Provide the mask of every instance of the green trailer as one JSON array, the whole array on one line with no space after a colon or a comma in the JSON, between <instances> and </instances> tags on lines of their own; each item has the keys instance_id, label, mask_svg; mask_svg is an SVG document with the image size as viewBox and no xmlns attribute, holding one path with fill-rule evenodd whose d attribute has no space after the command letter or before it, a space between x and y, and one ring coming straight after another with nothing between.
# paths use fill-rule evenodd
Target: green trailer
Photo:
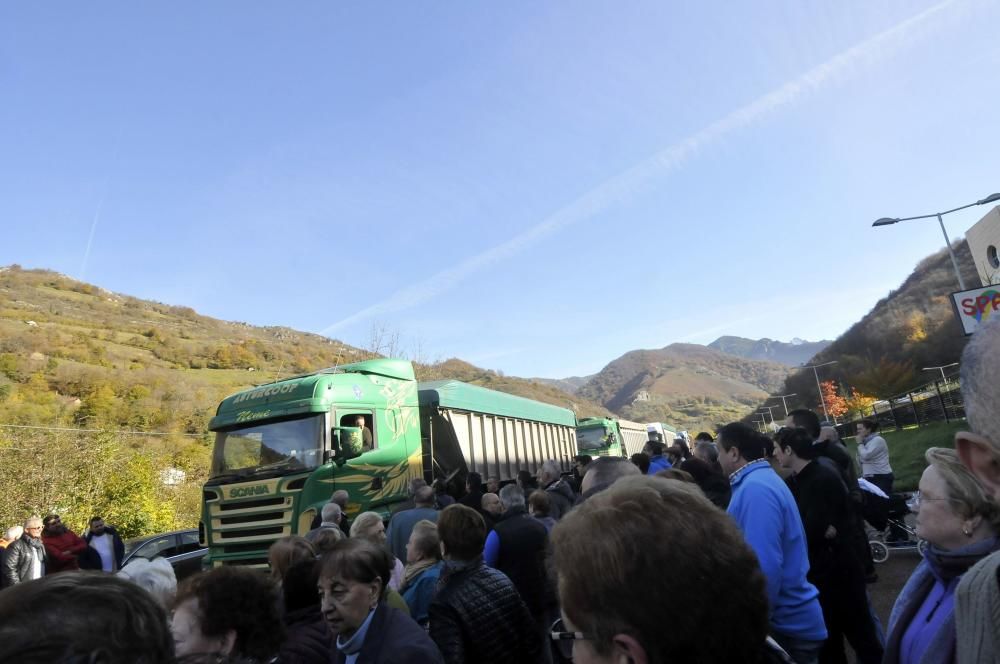
<instances>
[{"instance_id":1,"label":"green trailer","mask_svg":"<svg viewBox=\"0 0 1000 664\"><path fill-rule=\"evenodd\" d=\"M282 535L304 534L333 491L343 489L349 493L348 516L372 509L387 516L392 506L408 498L408 482L416 477L462 479L472 471L510 481L522 467L534 471L550 457L567 469L576 448L574 414L569 410L454 381L417 384L411 363L402 360L378 359L333 368L256 387L225 398L209 426L216 434L210 478L204 485L200 539L209 550L208 564L266 565L267 548Z\"/></svg>"}]
</instances>

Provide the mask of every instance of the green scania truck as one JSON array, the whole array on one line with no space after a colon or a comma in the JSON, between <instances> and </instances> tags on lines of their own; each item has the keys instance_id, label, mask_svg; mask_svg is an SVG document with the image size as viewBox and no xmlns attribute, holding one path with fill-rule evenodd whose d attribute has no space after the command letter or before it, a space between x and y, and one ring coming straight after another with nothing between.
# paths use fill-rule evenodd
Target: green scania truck
<instances>
[{"instance_id":1,"label":"green scania truck","mask_svg":"<svg viewBox=\"0 0 1000 664\"><path fill-rule=\"evenodd\" d=\"M594 456L628 456L642 451L648 439L647 429L646 425L626 420L610 418L583 418L577 422L576 434L579 453Z\"/></svg>"},{"instance_id":2,"label":"green scania truck","mask_svg":"<svg viewBox=\"0 0 1000 664\"><path fill-rule=\"evenodd\" d=\"M334 490L344 489L349 493L348 516L370 509L388 515L391 506L408 498L408 483L411 478L451 478L460 483L470 471L511 481L521 468L535 473L545 460L554 459L567 469L576 451L575 416L570 410L456 381L417 382L410 361L377 358L258 386L225 398L209 426L216 434L210 478L204 485L199 539L209 549L208 564L266 565L268 546L282 536L305 533Z\"/></svg>"}]
</instances>

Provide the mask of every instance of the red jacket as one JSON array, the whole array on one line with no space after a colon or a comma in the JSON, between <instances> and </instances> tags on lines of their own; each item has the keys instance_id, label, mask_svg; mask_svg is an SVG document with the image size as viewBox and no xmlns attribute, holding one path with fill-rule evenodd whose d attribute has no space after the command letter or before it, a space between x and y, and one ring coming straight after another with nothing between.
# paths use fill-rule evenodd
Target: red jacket
<instances>
[{"instance_id":1,"label":"red jacket","mask_svg":"<svg viewBox=\"0 0 1000 664\"><path fill-rule=\"evenodd\" d=\"M42 539L48 556L46 574L79 569L78 560L78 554L86 550L88 545L84 540L67 528L62 534L54 536L43 534Z\"/></svg>"}]
</instances>

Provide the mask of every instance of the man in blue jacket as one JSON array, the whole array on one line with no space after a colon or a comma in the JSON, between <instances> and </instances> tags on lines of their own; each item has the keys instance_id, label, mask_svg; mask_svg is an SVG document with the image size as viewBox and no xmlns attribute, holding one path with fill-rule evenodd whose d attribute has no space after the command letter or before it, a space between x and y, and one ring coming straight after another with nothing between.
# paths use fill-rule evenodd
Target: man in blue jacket
<instances>
[{"instance_id":1,"label":"man in blue jacket","mask_svg":"<svg viewBox=\"0 0 1000 664\"><path fill-rule=\"evenodd\" d=\"M765 458L763 437L744 424L732 423L722 428L717 439L719 446L719 462L729 476L732 487L732 497L727 511L741 529L747 542L755 552L766 578L770 609L769 617L772 635L797 664L815 664L827 636L817 590L806 578L809 566L805 536L796 503L790 491Z\"/></svg>"}]
</instances>

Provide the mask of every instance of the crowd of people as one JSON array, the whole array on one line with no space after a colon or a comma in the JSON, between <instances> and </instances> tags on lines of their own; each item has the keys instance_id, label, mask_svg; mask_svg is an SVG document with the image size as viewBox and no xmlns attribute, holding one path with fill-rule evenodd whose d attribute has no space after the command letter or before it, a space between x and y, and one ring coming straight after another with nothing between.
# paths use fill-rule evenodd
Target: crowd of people
<instances>
[{"instance_id":1,"label":"crowd of people","mask_svg":"<svg viewBox=\"0 0 1000 664\"><path fill-rule=\"evenodd\" d=\"M306 534L279 538L269 549L269 572L233 566L213 568L177 583L169 563L141 560L121 568L123 545L114 529L95 516L82 538L51 514L4 533L0 601L0 658L26 662L283 662L356 664L573 662L590 663L846 662L848 645L859 663L1000 662L1000 392L994 377L1000 370L1000 324L990 324L972 338L962 359L962 388L969 430L926 452L927 467L911 500L917 535L928 544L923 558L898 596L887 625L882 626L871 606L866 585L874 580L859 487L870 485L891 494L894 479L887 444L872 420L858 426L858 467L832 427L824 427L814 411L796 410L771 437L735 422L688 442L652 439L632 458L579 456L570 474L552 460L506 484L469 472L464 496L451 496L442 484L411 479L408 499L387 520L373 511L347 518L347 492L335 492Z\"/></svg>"}]
</instances>

